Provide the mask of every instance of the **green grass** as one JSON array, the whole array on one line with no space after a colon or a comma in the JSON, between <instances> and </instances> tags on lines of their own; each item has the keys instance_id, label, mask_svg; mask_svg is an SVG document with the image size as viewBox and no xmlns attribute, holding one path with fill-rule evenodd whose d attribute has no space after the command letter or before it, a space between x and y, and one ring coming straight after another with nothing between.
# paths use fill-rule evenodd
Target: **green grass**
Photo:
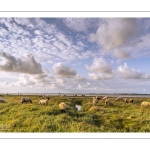
<instances>
[{"instance_id":1,"label":"green grass","mask_svg":"<svg viewBox=\"0 0 150 150\"><path fill-rule=\"evenodd\" d=\"M32 99L33 103L22 104L20 99L23 96L19 95L8 95L6 98L7 103L0 103L0 132L150 132L150 107L140 107L141 102L145 100L150 102L150 98L134 98L134 103L129 103L119 102L115 101L115 98L110 98L114 105L112 106L104 106L104 100L99 100L98 105L93 107L92 101L92 97L88 96L82 97L76 96L78 97L65 96L67 97L51 96L47 106L39 105L39 96L35 95L26 96ZM66 103L69 107L65 113L61 113L58 106L61 101ZM79 112L75 106L77 104L83 106Z\"/></svg>"}]
</instances>

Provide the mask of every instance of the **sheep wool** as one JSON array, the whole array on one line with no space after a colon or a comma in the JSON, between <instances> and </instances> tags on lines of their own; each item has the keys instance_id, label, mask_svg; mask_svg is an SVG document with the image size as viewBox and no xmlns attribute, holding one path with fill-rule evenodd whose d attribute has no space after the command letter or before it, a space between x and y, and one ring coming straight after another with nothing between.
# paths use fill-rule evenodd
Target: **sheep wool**
<instances>
[{"instance_id":1,"label":"sheep wool","mask_svg":"<svg viewBox=\"0 0 150 150\"><path fill-rule=\"evenodd\" d=\"M141 103L141 106L150 106L150 102L144 101Z\"/></svg>"},{"instance_id":2,"label":"sheep wool","mask_svg":"<svg viewBox=\"0 0 150 150\"><path fill-rule=\"evenodd\" d=\"M0 98L0 103L6 103L6 101L7 100Z\"/></svg>"}]
</instances>

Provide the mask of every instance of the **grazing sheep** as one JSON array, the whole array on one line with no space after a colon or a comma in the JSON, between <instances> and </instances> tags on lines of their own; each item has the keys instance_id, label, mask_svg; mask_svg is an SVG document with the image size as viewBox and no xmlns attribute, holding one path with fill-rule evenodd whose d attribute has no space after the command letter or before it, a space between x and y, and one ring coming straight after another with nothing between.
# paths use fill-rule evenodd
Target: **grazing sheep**
<instances>
[{"instance_id":1,"label":"grazing sheep","mask_svg":"<svg viewBox=\"0 0 150 150\"><path fill-rule=\"evenodd\" d=\"M133 98L129 99L129 103L133 103L133 99L131 99Z\"/></svg>"},{"instance_id":2,"label":"grazing sheep","mask_svg":"<svg viewBox=\"0 0 150 150\"><path fill-rule=\"evenodd\" d=\"M46 99L40 99L39 104L44 105L48 105L48 103L49 97Z\"/></svg>"},{"instance_id":3,"label":"grazing sheep","mask_svg":"<svg viewBox=\"0 0 150 150\"><path fill-rule=\"evenodd\" d=\"M62 113L66 112L67 106L64 102L61 102L59 105L59 106L61 113Z\"/></svg>"},{"instance_id":4,"label":"grazing sheep","mask_svg":"<svg viewBox=\"0 0 150 150\"><path fill-rule=\"evenodd\" d=\"M121 97L117 97L116 100L117 101L123 100L123 98Z\"/></svg>"},{"instance_id":5,"label":"grazing sheep","mask_svg":"<svg viewBox=\"0 0 150 150\"><path fill-rule=\"evenodd\" d=\"M128 103L129 101L126 97L124 100L125 103Z\"/></svg>"},{"instance_id":6,"label":"grazing sheep","mask_svg":"<svg viewBox=\"0 0 150 150\"><path fill-rule=\"evenodd\" d=\"M150 106L150 102L144 101L141 103L141 106Z\"/></svg>"},{"instance_id":7,"label":"grazing sheep","mask_svg":"<svg viewBox=\"0 0 150 150\"><path fill-rule=\"evenodd\" d=\"M93 105L94 105L98 104L98 100L97 97L93 97Z\"/></svg>"},{"instance_id":8,"label":"grazing sheep","mask_svg":"<svg viewBox=\"0 0 150 150\"><path fill-rule=\"evenodd\" d=\"M0 98L0 103L6 103L6 100L2 98Z\"/></svg>"},{"instance_id":9,"label":"grazing sheep","mask_svg":"<svg viewBox=\"0 0 150 150\"><path fill-rule=\"evenodd\" d=\"M113 105L112 101L110 99L106 99L105 102L105 106L109 105Z\"/></svg>"},{"instance_id":10,"label":"grazing sheep","mask_svg":"<svg viewBox=\"0 0 150 150\"><path fill-rule=\"evenodd\" d=\"M102 98L104 100L108 98L109 97L105 96Z\"/></svg>"},{"instance_id":11,"label":"grazing sheep","mask_svg":"<svg viewBox=\"0 0 150 150\"><path fill-rule=\"evenodd\" d=\"M22 97L21 100L23 104L25 102L32 103L32 100L30 98L26 97Z\"/></svg>"},{"instance_id":12,"label":"grazing sheep","mask_svg":"<svg viewBox=\"0 0 150 150\"><path fill-rule=\"evenodd\" d=\"M96 96L96 97L99 101L101 98L100 96Z\"/></svg>"}]
</instances>

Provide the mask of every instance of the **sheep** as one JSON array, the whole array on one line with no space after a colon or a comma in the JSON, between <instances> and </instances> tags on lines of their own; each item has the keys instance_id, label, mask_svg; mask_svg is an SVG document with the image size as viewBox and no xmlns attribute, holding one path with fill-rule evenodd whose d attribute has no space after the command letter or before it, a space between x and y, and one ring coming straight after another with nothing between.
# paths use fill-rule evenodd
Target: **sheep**
<instances>
[{"instance_id":1,"label":"sheep","mask_svg":"<svg viewBox=\"0 0 150 150\"><path fill-rule=\"evenodd\" d=\"M49 97L46 99L40 99L39 104L44 105L48 105L48 103Z\"/></svg>"},{"instance_id":2,"label":"sheep","mask_svg":"<svg viewBox=\"0 0 150 150\"><path fill-rule=\"evenodd\" d=\"M150 106L150 102L144 101L141 103L141 106Z\"/></svg>"},{"instance_id":3,"label":"sheep","mask_svg":"<svg viewBox=\"0 0 150 150\"><path fill-rule=\"evenodd\" d=\"M0 103L6 103L6 100L2 98L0 98Z\"/></svg>"},{"instance_id":4,"label":"sheep","mask_svg":"<svg viewBox=\"0 0 150 150\"><path fill-rule=\"evenodd\" d=\"M98 104L98 100L97 97L93 97L93 105L94 105Z\"/></svg>"},{"instance_id":5,"label":"sheep","mask_svg":"<svg viewBox=\"0 0 150 150\"><path fill-rule=\"evenodd\" d=\"M96 97L99 101L101 98L100 96L96 96Z\"/></svg>"},{"instance_id":6,"label":"sheep","mask_svg":"<svg viewBox=\"0 0 150 150\"><path fill-rule=\"evenodd\" d=\"M104 100L108 98L109 97L105 96L102 98Z\"/></svg>"},{"instance_id":7,"label":"sheep","mask_svg":"<svg viewBox=\"0 0 150 150\"><path fill-rule=\"evenodd\" d=\"M62 101L59 105L59 106L61 113L65 113L67 108L67 105L63 102Z\"/></svg>"},{"instance_id":8,"label":"sheep","mask_svg":"<svg viewBox=\"0 0 150 150\"><path fill-rule=\"evenodd\" d=\"M32 103L32 100L30 98L26 97L22 97L21 99L22 103L27 102Z\"/></svg>"},{"instance_id":9,"label":"sheep","mask_svg":"<svg viewBox=\"0 0 150 150\"><path fill-rule=\"evenodd\" d=\"M131 99L133 98L129 99L129 103L133 103L133 99Z\"/></svg>"},{"instance_id":10,"label":"sheep","mask_svg":"<svg viewBox=\"0 0 150 150\"><path fill-rule=\"evenodd\" d=\"M117 101L123 100L123 98L121 97L117 97L116 100Z\"/></svg>"},{"instance_id":11,"label":"sheep","mask_svg":"<svg viewBox=\"0 0 150 150\"><path fill-rule=\"evenodd\" d=\"M125 103L128 103L129 101L126 97L124 100Z\"/></svg>"},{"instance_id":12,"label":"sheep","mask_svg":"<svg viewBox=\"0 0 150 150\"><path fill-rule=\"evenodd\" d=\"M106 99L105 102L105 106L109 105L113 105L112 101L110 99Z\"/></svg>"}]
</instances>

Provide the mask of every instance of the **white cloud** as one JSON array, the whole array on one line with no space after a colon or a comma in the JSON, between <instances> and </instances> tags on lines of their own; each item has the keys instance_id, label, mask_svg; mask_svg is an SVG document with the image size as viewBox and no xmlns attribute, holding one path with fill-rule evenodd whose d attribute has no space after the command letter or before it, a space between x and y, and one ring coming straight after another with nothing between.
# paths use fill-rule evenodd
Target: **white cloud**
<instances>
[{"instance_id":1,"label":"white cloud","mask_svg":"<svg viewBox=\"0 0 150 150\"><path fill-rule=\"evenodd\" d=\"M84 17L83 19L77 18L66 18L64 21L67 26L75 30L76 31L86 31L87 29Z\"/></svg>"},{"instance_id":2,"label":"white cloud","mask_svg":"<svg viewBox=\"0 0 150 150\"><path fill-rule=\"evenodd\" d=\"M2 52L1 51L0 56L6 60L1 63L0 64L0 70L7 72L18 72L23 73L34 74L38 74L42 73L42 68L41 64L36 62L36 61L32 55L26 55L26 57L14 58L16 57L12 56L11 55L4 52Z\"/></svg>"},{"instance_id":3,"label":"white cloud","mask_svg":"<svg viewBox=\"0 0 150 150\"><path fill-rule=\"evenodd\" d=\"M125 51L123 51L120 49L115 49L113 55L114 56L121 59L125 59L130 58L130 53Z\"/></svg>"},{"instance_id":4,"label":"white cloud","mask_svg":"<svg viewBox=\"0 0 150 150\"><path fill-rule=\"evenodd\" d=\"M89 73L89 77L93 79L94 80L104 80L113 79L115 76L114 72L113 74L108 74L94 73Z\"/></svg>"},{"instance_id":5,"label":"white cloud","mask_svg":"<svg viewBox=\"0 0 150 150\"><path fill-rule=\"evenodd\" d=\"M65 18L67 19L63 19L63 21L69 28L79 32L84 32L89 31L90 33L90 30L93 30L98 27L98 26L101 21L99 18Z\"/></svg>"},{"instance_id":6,"label":"white cloud","mask_svg":"<svg viewBox=\"0 0 150 150\"><path fill-rule=\"evenodd\" d=\"M107 74L111 73L110 74L112 73L112 69L111 65L108 64L104 58L100 57L101 58L94 58L93 63L91 66L85 65L87 67L85 68L92 72L103 73L109 73Z\"/></svg>"},{"instance_id":7,"label":"white cloud","mask_svg":"<svg viewBox=\"0 0 150 150\"><path fill-rule=\"evenodd\" d=\"M68 66L64 66L64 65L60 63L57 63L53 65L54 74L58 76L58 77L67 78L71 78L76 76L76 71L70 67Z\"/></svg>"},{"instance_id":8,"label":"white cloud","mask_svg":"<svg viewBox=\"0 0 150 150\"><path fill-rule=\"evenodd\" d=\"M118 69L118 71L122 78L123 77L125 79L141 79L143 74L144 73L142 73L139 71L133 70L135 69L130 69L127 65L125 62L123 66L119 66Z\"/></svg>"},{"instance_id":9,"label":"white cloud","mask_svg":"<svg viewBox=\"0 0 150 150\"><path fill-rule=\"evenodd\" d=\"M102 76L100 74L90 73L89 76L91 78L94 80L101 80L102 78Z\"/></svg>"},{"instance_id":10,"label":"white cloud","mask_svg":"<svg viewBox=\"0 0 150 150\"><path fill-rule=\"evenodd\" d=\"M85 81L86 79L86 78L81 76L78 74L76 74L75 80L79 82Z\"/></svg>"},{"instance_id":11,"label":"white cloud","mask_svg":"<svg viewBox=\"0 0 150 150\"><path fill-rule=\"evenodd\" d=\"M115 19L104 19L104 21L99 27L96 33L95 34L91 34L90 37L91 42L96 42L101 46L103 47L103 50L108 51L112 50L117 48L118 49L117 53L119 53L120 54L115 54L116 57L125 58L129 56L129 53L125 52L123 54L123 51L119 52L119 47L120 48L128 47L129 46L134 43L135 45L138 36L139 36L140 29L138 25L137 19L133 18L117 18ZM139 40L138 41L139 43Z\"/></svg>"},{"instance_id":12,"label":"white cloud","mask_svg":"<svg viewBox=\"0 0 150 150\"><path fill-rule=\"evenodd\" d=\"M21 74L19 74L19 81L17 81L16 85L21 86L31 85L35 85L37 83L34 81L33 80L29 75Z\"/></svg>"},{"instance_id":13,"label":"white cloud","mask_svg":"<svg viewBox=\"0 0 150 150\"><path fill-rule=\"evenodd\" d=\"M15 22L18 24L23 25L30 29L34 29L35 27L30 20L31 19L25 18L14 18Z\"/></svg>"}]
</instances>

